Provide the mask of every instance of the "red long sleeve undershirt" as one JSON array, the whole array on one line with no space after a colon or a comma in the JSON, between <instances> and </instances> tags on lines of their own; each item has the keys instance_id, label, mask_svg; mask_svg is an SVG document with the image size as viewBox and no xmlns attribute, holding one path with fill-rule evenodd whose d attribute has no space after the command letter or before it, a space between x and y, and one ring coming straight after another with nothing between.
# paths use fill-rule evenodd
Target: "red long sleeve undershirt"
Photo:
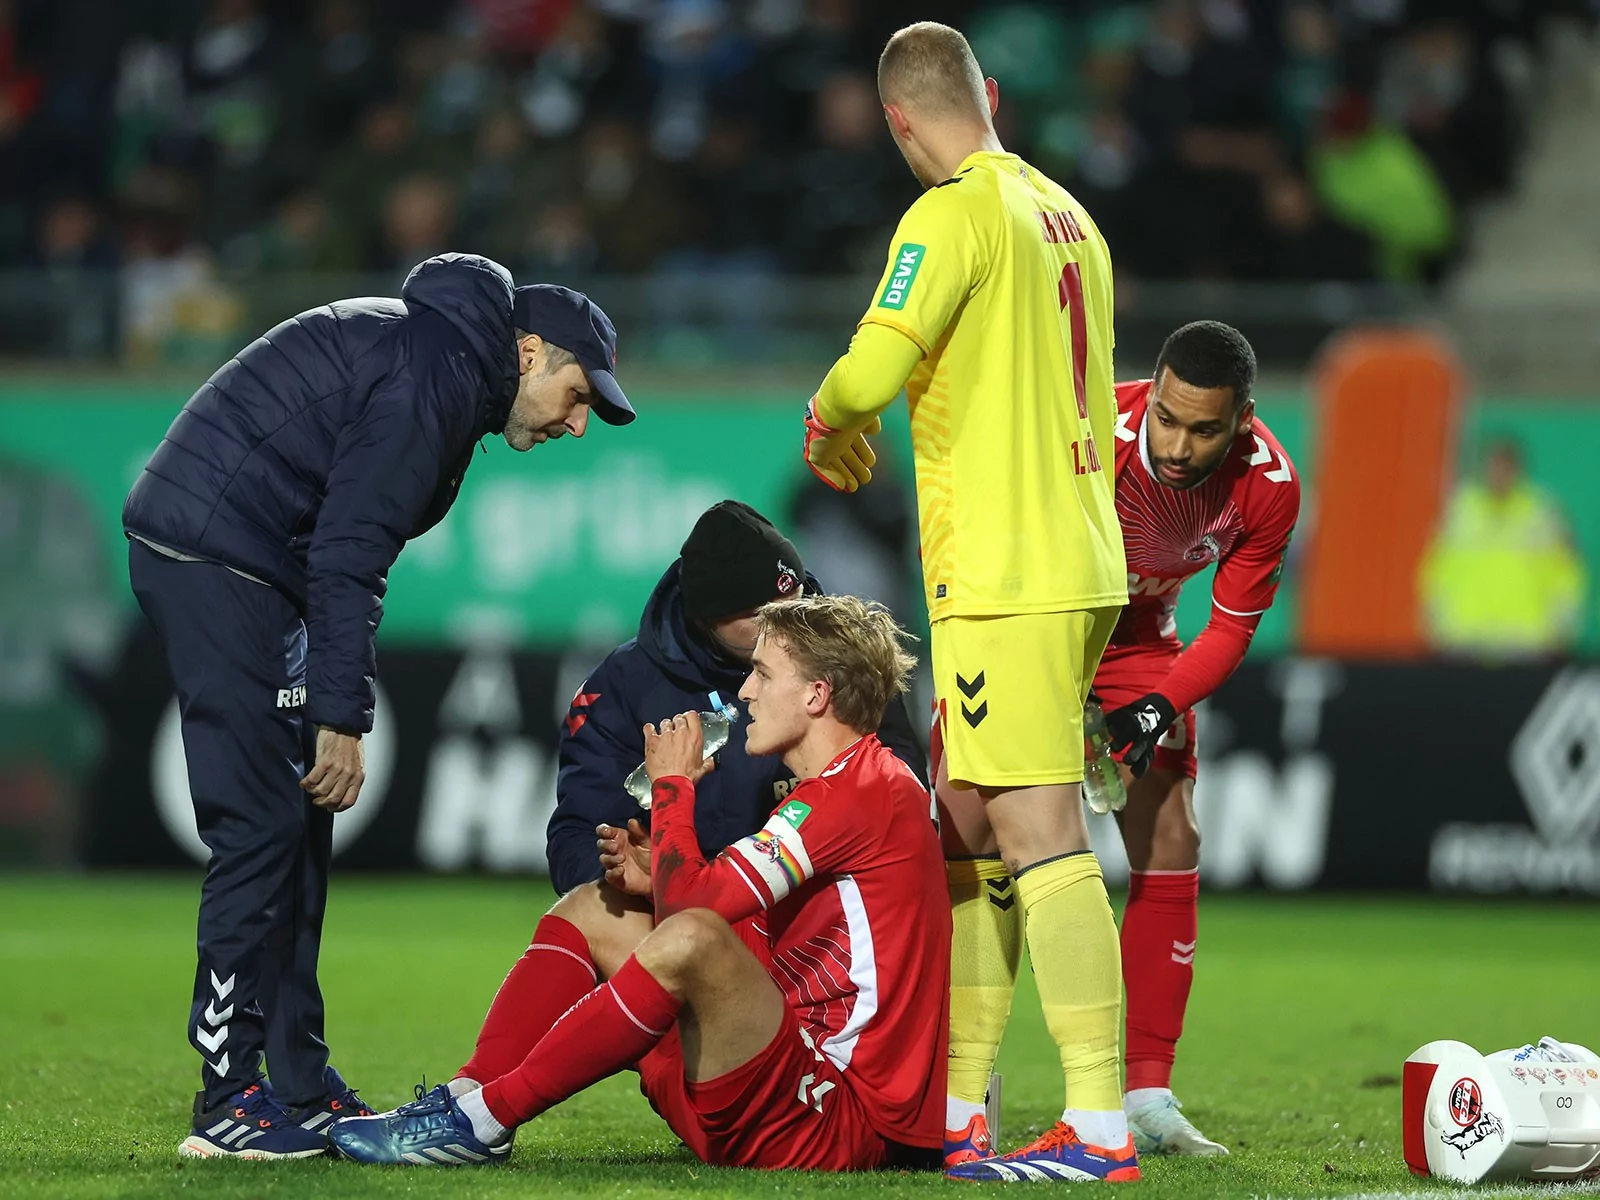
<instances>
[{"instance_id":1,"label":"red long sleeve undershirt","mask_svg":"<svg viewBox=\"0 0 1600 1200\"><path fill-rule=\"evenodd\" d=\"M709 861L702 854L695 829L694 814L695 791L693 783L685 776L668 776L652 781L651 834L652 887L657 921L690 908L708 908L733 924L764 909L766 902L746 876L740 872L725 852Z\"/></svg>"},{"instance_id":2,"label":"red long sleeve undershirt","mask_svg":"<svg viewBox=\"0 0 1600 1200\"><path fill-rule=\"evenodd\" d=\"M1242 663L1262 615L1239 616L1213 606L1207 626L1180 655L1157 691L1169 701L1175 711L1180 713L1214 693Z\"/></svg>"}]
</instances>

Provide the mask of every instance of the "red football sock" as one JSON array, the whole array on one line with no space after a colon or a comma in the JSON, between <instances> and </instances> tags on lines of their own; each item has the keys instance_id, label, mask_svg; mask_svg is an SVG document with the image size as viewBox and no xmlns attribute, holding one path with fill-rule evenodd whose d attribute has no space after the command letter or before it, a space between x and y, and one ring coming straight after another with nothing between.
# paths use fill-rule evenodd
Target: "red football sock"
<instances>
[{"instance_id":1,"label":"red football sock","mask_svg":"<svg viewBox=\"0 0 1600 1200\"><path fill-rule=\"evenodd\" d=\"M674 1026L681 1004L631 956L616 974L573 1006L514 1070L484 1085L481 1096L490 1113L507 1128L514 1128L595 1083L637 1062Z\"/></svg>"},{"instance_id":2,"label":"red football sock","mask_svg":"<svg viewBox=\"0 0 1600 1200\"><path fill-rule=\"evenodd\" d=\"M456 1075L482 1082L500 1077L515 1068L568 1009L596 987L597 974L585 936L570 921L548 914L537 925L530 946L516 962L501 985L484 1020L473 1056Z\"/></svg>"},{"instance_id":3,"label":"red football sock","mask_svg":"<svg viewBox=\"0 0 1600 1200\"><path fill-rule=\"evenodd\" d=\"M1193 978L1193 962L1197 937L1198 870L1132 872L1121 934L1123 971L1126 988L1126 1091L1142 1088L1170 1088L1171 1072Z\"/></svg>"}]
</instances>

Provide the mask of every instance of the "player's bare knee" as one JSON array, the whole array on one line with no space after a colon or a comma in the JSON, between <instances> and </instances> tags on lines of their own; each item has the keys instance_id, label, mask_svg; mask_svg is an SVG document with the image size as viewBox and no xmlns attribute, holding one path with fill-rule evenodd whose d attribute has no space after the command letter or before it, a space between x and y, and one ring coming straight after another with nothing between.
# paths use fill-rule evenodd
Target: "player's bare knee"
<instances>
[{"instance_id":1,"label":"player's bare knee","mask_svg":"<svg viewBox=\"0 0 1600 1200\"><path fill-rule=\"evenodd\" d=\"M710 909L690 909L665 918L637 948L635 956L643 967L669 990L677 990L719 962L731 948L739 944L728 923Z\"/></svg>"},{"instance_id":2,"label":"player's bare knee","mask_svg":"<svg viewBox=\"0 0 1600 1200\"><path fill-rule=\"evenodd\" d=\"M583 884L567 892L549 909L547 914L568 922L580 932L587 942L592 960L604 979L615 972L650 931L652 920L651 908L646 900L623 893L602 880Z\"/></svg>"},{"instance_id":3,"label":"player's bare knee","mask_svg":"<svg viewBox=\"0 0 1600 1200\"><path fill-rule=\"evenodd\" d=\"M641 908L641 902L625 894L603 881L593 881L579 886L564 894L549 911L549 915L558 917L572 924L593 940L597 932L615 923L629 912Z\"/></svg>"},{"instance_id":4,"label":"player's bare knee","mask_svg":"<svg viewBox=\"0 0 1600 1200\"><path fill-rule=\"evenodd\" d=\"M548 915L557 916L582 928L584 917L602 911L600 890L604 885L599 881L593 881L578 886L563 894L548 911Z\"/></svg>"}]
</instances>

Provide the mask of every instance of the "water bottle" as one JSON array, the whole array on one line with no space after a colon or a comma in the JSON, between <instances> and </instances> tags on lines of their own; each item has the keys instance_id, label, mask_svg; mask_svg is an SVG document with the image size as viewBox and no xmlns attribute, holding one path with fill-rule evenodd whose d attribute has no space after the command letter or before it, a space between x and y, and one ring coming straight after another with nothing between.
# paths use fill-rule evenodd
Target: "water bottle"
<instances>
[{"instance_id":1,"label":"water bottle","mask_svg":"<svg viewBox=\"0 0 1600 1200\"><path fill-rule=\"evenodd\" d=\"M726 745L732 724L740 718L737 708L730 703L699 714L702 726L704 757L709 759ZM624 783L625 789L641 808L648 811L652 804L651 783L643 762L629 774ZM710 696L714 705L720 705L720 699L715 691Z\"/></svg>"},{"instance_id":2,"label":"water bottle","mask_svg":"<svg viewBox=\"0 0 1600 1200\"><path fill-rule=\"evenodd\" d=\"M1083 783L1084 798L1090 810L1099 815L1122 810L1127 802L1126 790L1116 761L1111 754L1109 733L1100 704L1091 701L1085 705L1083 722L1085 769Z\"/></svg>"}]
</instances>

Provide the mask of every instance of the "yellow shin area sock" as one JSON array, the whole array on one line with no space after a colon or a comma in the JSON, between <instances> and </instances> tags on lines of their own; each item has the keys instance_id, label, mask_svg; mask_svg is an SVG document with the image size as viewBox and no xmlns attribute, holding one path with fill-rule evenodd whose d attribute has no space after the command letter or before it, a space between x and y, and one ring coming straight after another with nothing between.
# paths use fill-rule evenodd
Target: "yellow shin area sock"
<instances>
[{"instance_id":1,"label":"yellow shin area sock","mask_svg":"<svg viewBox=\"0 0 1600 1200\"><path fill-rule=\"evenodd\" d=\"M961 859L945 863L953 914L950 1008L949 1096L981 1106L1009 1015L1020 960L1023 934L1022 910L1013 881L1001 858Z\"/></svg>"},{"instance_id":2,"label":"yellow shin area sock","mask_svg":"<svg viewBox=\"0 0 1600 1200\"><path fill-rule=\"evenodd\" d=\"M1120 1049L1122 979L1118 936L1100 865L1091 851L1046 859L1020 872L1015 881L1024 915L1027 944L1047 1027L1058 1047L1065 1080L1067 1108L1101 1111L1121 1108Z\"/></svg>"}]
</instances>

